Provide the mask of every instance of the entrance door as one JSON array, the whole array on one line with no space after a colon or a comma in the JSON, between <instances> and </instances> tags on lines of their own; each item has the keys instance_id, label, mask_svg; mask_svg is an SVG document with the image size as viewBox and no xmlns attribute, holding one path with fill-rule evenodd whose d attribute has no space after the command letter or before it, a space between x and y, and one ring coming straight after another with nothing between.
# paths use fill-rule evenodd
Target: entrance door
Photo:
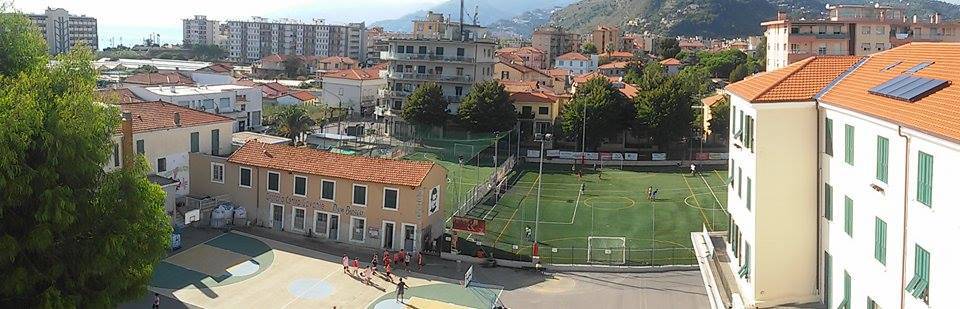
<instances>
[{"instance_id":1,"label":"entrance door","mask_svg":"<svg viewBox=\"0 0 960 309\"><path fill-rule=\"evenodd\" d=\"M383 222L383 247L392 250L394 247L394 234L395 224L391 222Z\"/></svg>"},{"instance_id":2,"label":"entrance door","mask_svg":"<svg viewBox=\"0 0 960 309\"><path fill-rule=\"evenodd\" d=\"M411 225L404 225L404 229L403 236L404 241L403 245L405 250L410 252L414 252L415 236L415 227Z\"/></svg>"},{"instance_id":3,"label":"entrance door","mask_svg":"<svg viewBox=\"0 0 960 309\"><path fill-rule=\"evenodd\" d=\"M317 212L315 214L315 219L314 232L319 236L323 237L327 237L327 232L329 227L328 222L329 224L329 215L325 213Z\"/></svg>"},{"instance_id":4,"label":"entrance door","mask_svg":"<svg viewBox=\"0 0 960 309\"><path fill-rule=\"evenodd\" d=\"M284 209L282 205L273 204L273 212L272 216L273 224L273 228L277 230L282 230L283 228L283 213L284 213L283 209Z\"/></svg>"},{"instance_id":5,"label":"entrance door","mask_svg":"<svg viewBox=\"0 0 960 309\"><path fill-rule=\"evenodd\" d=\"M329 223L328 238L332 240L338 240L339 224L339 215L335 214L330 214Z\"/></svg>"}]
</instances>

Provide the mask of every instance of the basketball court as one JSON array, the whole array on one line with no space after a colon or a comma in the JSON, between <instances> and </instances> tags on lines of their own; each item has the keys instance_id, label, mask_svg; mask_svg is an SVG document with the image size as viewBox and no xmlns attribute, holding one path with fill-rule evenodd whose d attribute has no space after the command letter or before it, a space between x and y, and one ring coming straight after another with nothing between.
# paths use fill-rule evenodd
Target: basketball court
<instances>
[{"instance_id":1,"label":"basketball court","mask_svg":"<svg viewBox=\"0 0 960 309\"><path fill-rule=\"evenodd\" d=\"M417 274L409 277L405 271L396 271L394 275L402 275L408 286L403 305L396 301L396 286L380 276L374 276L371 285L366 285L358 278L344 273L339 257L240 232L232 232L219 235L203 243L183 250L163 260L156 268L150 290L194 306L210 308L337 308L492 308L503 289L472 284L465 287L457 283Z\"/></svg>"}]
</instances>

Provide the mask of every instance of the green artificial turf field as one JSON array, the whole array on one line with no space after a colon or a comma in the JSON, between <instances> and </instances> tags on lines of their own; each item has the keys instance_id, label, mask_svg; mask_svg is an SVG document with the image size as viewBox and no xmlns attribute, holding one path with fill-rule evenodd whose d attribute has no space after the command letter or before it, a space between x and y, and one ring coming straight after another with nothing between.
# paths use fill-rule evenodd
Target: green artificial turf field
<instances>
[{"instance_id":1,"label":"green artificial turf field","mask_svg":"<svg viewBox=\"0 0 960 309\"><path fill-rule=\"evenodd\" d=\"M640 265L683 265L696 264L690 242L690 232L702 230L705 224L709 230L725 230L728 220L723 210L727 192L725 171L707 170L698 175L690 175L688 171L680 171L675 167L638 170L603 169L602 178L588 167L581 179L572 171L570 165L544 165L543 180L538 227L537 222L537 190L538 172L536 164L526 163L516 168L509 188L497 202L493 195L469 212L468 216L486 220L486 234L481 236L471 234L467 241L480 241L482 245L494 247L494 255L525 259L531 255L534 236L540 240L539 253L541 260L547 263L575 264L589 263ZM656 200L646 198L646 189L651 186L659 190ZM585 184L585 190L580 194L581 183Z\"/></svg>"}]
</instances>

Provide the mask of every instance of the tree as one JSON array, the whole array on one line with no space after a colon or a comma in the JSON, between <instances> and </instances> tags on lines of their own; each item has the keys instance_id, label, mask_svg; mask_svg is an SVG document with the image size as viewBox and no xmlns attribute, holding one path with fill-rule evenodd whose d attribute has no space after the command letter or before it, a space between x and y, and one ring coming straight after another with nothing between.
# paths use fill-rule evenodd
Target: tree
<instances>
[{"instance_id":1,"label":"tree","mask_svg":"<svg viewBox=\"0 0 960 309\"><path fill-rule=\"evenodd\" d=\"M729 78L729 82L736 82L742 80L749 74L748 71L747 64L743 63L745 64L740 64L736 66L733 71L731 71Z\"/></svg>"},{"instance_id":2,"label":"tree","mask_svg":"<svg viewBox=\"0 0 960 309\"><path fill-rule=\"evenodd\" d=\"M652 138L655 144L664 149L673 142L680 138L689 136L694 118L691 108L693 104L693 96L688 85L684 85L684 81L678 77L672 77L656 87L639 93L635 100L636 106L637 132Z\"/></svg>"},{"instance_id":3,"label":"tree","mask_svg":"<svg viewBox=\"0 0 960 309\"><path fill-rule=\"evenodd\" d=\"M284 66L284 71L288 78L293 78L298 76L302 76L305 69L305 64L304 60L300 57L296 56L288 56L286 60L282 62Z\"/></svg>"},{"instance_id":4,"label":"tree","mask_svg":"<svg viewBox=\"0 0 960 309\"><path fill-rule=\"evenodd\" d=\"M730 49L722 51L716 52L705 51L701 51L696 54L699 59L698 66L706 68L713 77L728 77L730 73L736 66L747 62L748 56L740 50L734 49Z\"/></svg>"},{"instance_id":5,"label":"tree","mask_svg":"<svg viewBox=\"0 0 960 309\"><path fill-rule=\"evenodd\" d=\"M588 42L588 43L583 44L581 48L582 53L589 54L597 54L598 50L596 46L592 43Z\"/></svg>"},{"instance_id":6,"label":"tree","mask_svg":"<svg viewBox=\"0 0 960 309\"><path fill-rule=\"evenodd\" d=\"M120 303L144 295L156 264L167 254L172 228L163 207L165 195L162 189L145 178L145 162L141 159L117 172L106 173L103 168L113 150L111 138L118 131L120 111L115 107L94 102L94 90L98 76L91 64L92 53L82 47L59 57L49 66L45 44L32 23L22 15L5 13L0 6L0 84L0 139L4 145L0 150L0 226L0 265L4 278L0 283L0 307L9 308L114 307Z\"/></svg>"},{"instance_id":7,"label":"tree","mask_svg":"<svg viewBox=\"0 0 960 309\"><path fill-rule=\"evenodd\" d=\"M607 78L597 77L586 82L583 86L579 87L571 102L565 106L561 114L560 124L564 134L570 137L584 138L583 124L586 123L585 140L587 147L594 148L602 143L603 139L615 136L630 127L633 122L634 107L626 96L611 84Z\"/></svg>"},{"instance_id":8,"label":"tree","mask_svg":"<svg viewBox=\"0 0 960 309\"><path fill-rule=\"evenodd\" d=\"M493 80L476 83L461 103L458 110L459 121L468 129L475 132L490 132L505 131L513 127L517 120L517 112L502 84Z\"/></svg>"},{"instance_id":9,"label":"tree","mask_svg":"<svg viewBox=\"0 0 960 309\"><path fill-rule=\"evenodd\" d=\"M709 128L713 136L729 136L729 120L730 106L729 97L724 96L724 98L717 102L710 108L711 118L709 121Z\"/></svg>"},{"instance_id":10,"label":"tree","mask_svg":"<svg viewBox=\"0 0 960 309\"><path fill-rule=\"evenodd\" d=\"M667 37L669 38L663 38L659 40L659 52L662 59L672 58L676 57L681 50L679 46L679 43L676 38Z\"/></svg>"},{"instance_id":11,"label":"tree","mask_svg":"<svg viewBox=\"0 0 960 309\"><path fill-rule=\"evenodd\" d=\"M311 126L316 124L315 120L311 118L302 106L294 105L284 105L277 107L275 112L270 117L270 122L276 126L277 134L291 139L295 146L304 133L309 131Z\"/></svg>"},{"instance_id":12,"label":"tree","mask_svg":"<svg viewBox=\"0 0 960 309\"><path fill-rule=\"evenodd\" d=\"M223 59L227 53L224 49L217 45L208 45L200 44L191 46L191 50L192 58L196 60L205 61L217 61Z\"/></svg>"},{"instance_id":13,"label":"tree","mask_svg":"<svg viewBox=\"0 0 960 309\"><path fill-rule=\"evenodd\" d=\"M401 113L402 118L409 123L434 126L442 126L445 122L448 116L447 109L448 102L444 99L441 87L435 83L426 83L419 86L407 97L407 101L403 106Z\"/></svg>"},{"instance_id":14,"label":"tree","mask_svg":"<svg viewBox=\"0 0 960 309\"><path fill-rule=\"evenodd\" d=\"M155 73L159 72L158 68L152 65L141 65L141 66L134 70L133 73Z\"/></svg>"}]
</instances>

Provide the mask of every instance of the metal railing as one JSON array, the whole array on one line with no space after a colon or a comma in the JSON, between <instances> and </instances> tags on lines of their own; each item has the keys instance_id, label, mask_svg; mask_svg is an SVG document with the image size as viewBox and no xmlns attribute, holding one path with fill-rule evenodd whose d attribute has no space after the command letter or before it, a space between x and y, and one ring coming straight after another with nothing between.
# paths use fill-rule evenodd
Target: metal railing
<instances>
[{"instance_id":1,"label":"metal railing","mask_svg":"<svg viewBox=\"0 0 960 309\"><path fill-rule=\"evenodd\" d=\"M407 79L431 81L461 82L465 83L469 83L473 82L473 78L468 75L456 75L434 74L408 73L388 72L387 76L392 79Z\"/></svg>"},{"instance_id":2,"label":"metal railing","mask_svg":"<svg viewBox=\"0 0 960 309\"><path fill-rule=\"evenodd\" d=\"M476 58L472 57L449 55L439 55L431 53L423 54L417 54L399 53L388 51L382 51L380 55L380 59L393 60L415 60L434 61L457 62L475 62Z\"/></svg>"},{"instance_id":3,"label":"metal railing","mask_svg":"<svg viewBox=\"0 0 960 309\"><path fill-rule=\"evenodd\" d=\"M457 208L457 212L453 215L469 213L469 210L480 203L483 199L492 189L505 180L516 164L516 156L511 155L498 167L496 171L489 176L485 181L479 183L470 190Z\"/></svg>"}]
</instances>

